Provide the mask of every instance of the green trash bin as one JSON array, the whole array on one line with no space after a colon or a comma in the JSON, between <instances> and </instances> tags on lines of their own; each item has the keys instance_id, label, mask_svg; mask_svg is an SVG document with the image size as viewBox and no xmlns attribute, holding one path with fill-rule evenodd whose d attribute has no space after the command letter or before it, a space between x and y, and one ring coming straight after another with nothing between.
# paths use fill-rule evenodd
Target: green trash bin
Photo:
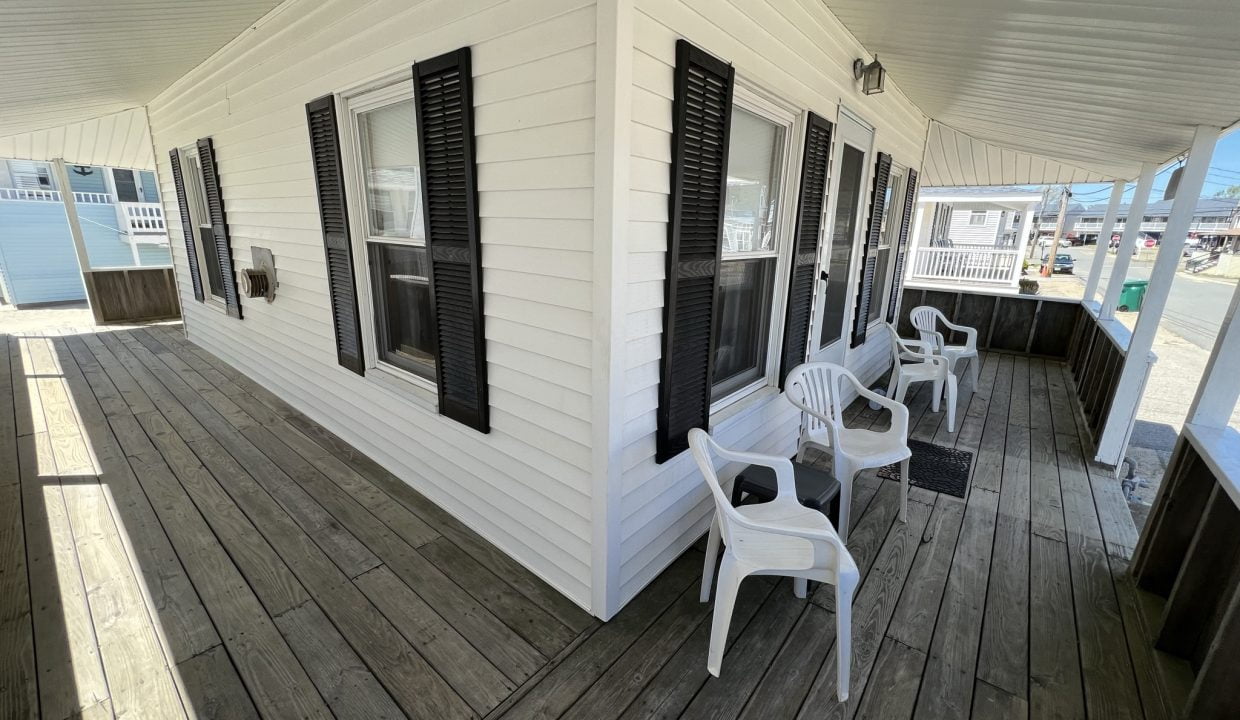
<instances>
[{"instance_id":1,"label":"green trash bin","mask_svg":"<svg viewBox=\"0 0 1240 720\"><path fill-rule=\"evenodd\" d=\"M1141 306L1149 284L1149 280L1126 280L1123 285L1118 300L1118 311L1139 311Z\"/></svg>"}]
</instances>

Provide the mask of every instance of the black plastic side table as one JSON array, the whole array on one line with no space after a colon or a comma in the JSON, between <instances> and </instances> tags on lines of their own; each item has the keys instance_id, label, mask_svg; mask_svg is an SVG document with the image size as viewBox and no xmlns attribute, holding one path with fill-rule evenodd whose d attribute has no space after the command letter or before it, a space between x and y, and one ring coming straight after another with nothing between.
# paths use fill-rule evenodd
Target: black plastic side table
<instances>
[{"instance_id":1,"label":"black plastic side table","mask_svg":"<svg viewBox=\"0 0 1240 720\"><path fill-rule=\"evenodd\" d=\"M824 512L834 525L838 527L840 483L830 473L805 464L793 461L793 465L798 501L806 507ZM771 501L777 496L777 482L774 470L763 465L750 465L738 474L733 484L732 501L733 506L742 504L742 494L749 494L745 501Z\"/></svg>"}]
</instances>

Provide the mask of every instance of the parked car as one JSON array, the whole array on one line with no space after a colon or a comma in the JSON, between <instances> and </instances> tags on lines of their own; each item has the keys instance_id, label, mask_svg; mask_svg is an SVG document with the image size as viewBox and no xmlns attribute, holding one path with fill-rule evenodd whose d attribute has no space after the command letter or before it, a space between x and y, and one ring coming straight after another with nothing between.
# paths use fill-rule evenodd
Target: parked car
<instances>
[{"instance_id":1,"label":"parked car","mask_svg":"<svg viewBox=\"0 0 1240 720\"><path fill-rule=\"evenodd\" d=\"M1071 255L1067 254L1056 254L1054 260L1052 270L1053 273L1061 273L1074 274L1074 261ZM1048 261L1046 257L1042 258L1042 266L1045 267Z\"/></svg>"}]
</instances>

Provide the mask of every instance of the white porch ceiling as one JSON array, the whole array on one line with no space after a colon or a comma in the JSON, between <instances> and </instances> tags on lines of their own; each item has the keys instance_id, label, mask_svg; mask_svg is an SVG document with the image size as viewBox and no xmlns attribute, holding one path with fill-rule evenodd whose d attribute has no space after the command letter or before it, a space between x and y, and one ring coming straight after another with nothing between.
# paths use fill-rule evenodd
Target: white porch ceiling
<instances>
[{"instance_id":1,"label":"white porch ceiling","mask_svg":"<svg viewBox=\"0 0 1240 720\"><path fill-rule=\"evenodd\" d=\"M822 0L871 53L876 53L896 83L938 126L932 128L926 164L933 184L970 184L1062 182L1136 176L1143 161L1163 162L1187 150L1196 124L1225 128L1240 120L1240 2L1231 0L940 0ZM990 153L999 148L1013 151L1011 167ZM1030 157L1028 178L1013 170L1021 166L1020 152ZM1038 171L1036 158L1054 163Z\"/></svg>"},{"instance_id":2,"label":"white porch ceiling","mask_svg":"<svg viewBox=\"0 0 1240 720\"><path fill-rule=\"evenodd\" d=\"M211 55L278 4L277 0L7 0L0 4L0 23L4 36L0 46L0 137L71 124L145 105L155 95Z\"/></svg>"}]
</instances>

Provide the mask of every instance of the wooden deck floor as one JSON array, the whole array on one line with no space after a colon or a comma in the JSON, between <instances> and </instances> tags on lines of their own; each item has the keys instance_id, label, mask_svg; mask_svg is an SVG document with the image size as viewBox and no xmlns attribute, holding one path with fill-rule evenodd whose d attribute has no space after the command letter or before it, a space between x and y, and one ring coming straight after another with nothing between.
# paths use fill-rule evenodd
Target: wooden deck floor
<instances>
[{"instance_id":1,"label":"wooden deck floor","mask_svg":"<svg viewBox=\"0 0 1240 720\"><path fill-rule=\"evenodd\" d=\"M1172 697L1155 675L1167 662L1144 643L1143 618L1157 610L1122 575L1136 536L1117 483L1088 462L1061 364L994 354L985 358L979 392L962 394L956 435L927 409L926 392L912 398L913 437L974 450L975 466L968 500L914 490L907 525L896 521L897 485L867 473L858 480L850 549L864 575L854 606L853 696L847 706L835 702L832 595L821 591L798 601L787 583L755 578L743 584L721 679L708 679L704 666L710 607L697 601L702 553L689 550L610 623L600 624L409 487L224 364L183 340L176 326L0 339L0 717L246 717L765 718L1171 717ZM852 424L882 423L885 419L857 405L850 412Z\"/></svg>"}]
</instances>

